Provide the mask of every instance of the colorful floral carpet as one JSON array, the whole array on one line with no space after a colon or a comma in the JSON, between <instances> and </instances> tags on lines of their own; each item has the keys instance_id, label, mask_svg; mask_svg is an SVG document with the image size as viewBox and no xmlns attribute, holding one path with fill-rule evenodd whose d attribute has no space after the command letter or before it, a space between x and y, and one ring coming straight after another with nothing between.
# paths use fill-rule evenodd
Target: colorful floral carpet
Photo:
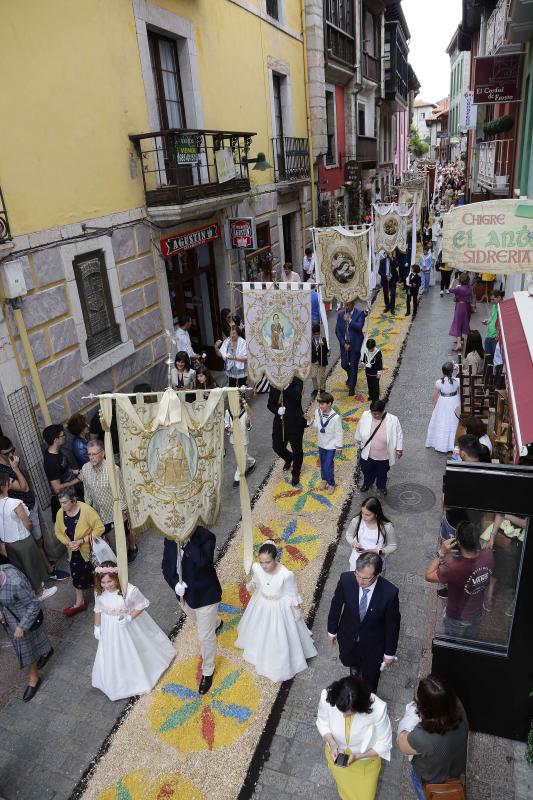
<instances>
[{"instance_id":1,"label":"colorful floral carpet","mask_svg":"<svg viewBox=\"0 0 533 800\"><path fill-rule=\"evenodd\" d=\"M217 568L224 589L220 610L224 623L218 642L215 675L211 691L203 697L197 694L200 669L195 627L188 619L175 637L176 660L150 694L140 698L124 716L104 755L95 765L81 796L88 800L234 800L238 795L280 686L258 676L252 666L243 661L234 645L238 623L249 600L242 563L242 548L238 529ZM336 491L331 495L319 490L320 477L316 433L309 428L304 439L305 454L300 486L292 487L277 462L253 509L255 551L266 538L275 540L283 564L295 572L305 611L309 611L326 552L338 535L338 520L353 491L355 449L353 434L362 411L368 407L364 370L359 371L359 392L349 398L343 370L337 365L328 379L328 389L334 396L336 409L343 419L344 447L335 457ZM410 323L406 317L403 295L399 293L396 317L384 314L381 294L374 303L368 320L369 336L375 338L383 353L385 370L381 380L382 397L391 383Z\"/></svg>"}]
</instances>

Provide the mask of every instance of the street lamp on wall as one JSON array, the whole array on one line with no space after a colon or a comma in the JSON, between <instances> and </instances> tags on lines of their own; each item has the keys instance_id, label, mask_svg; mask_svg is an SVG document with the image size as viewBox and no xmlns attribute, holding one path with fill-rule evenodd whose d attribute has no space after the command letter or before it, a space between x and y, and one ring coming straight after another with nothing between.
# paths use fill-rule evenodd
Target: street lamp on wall
<instances>
[{"instance_id":1,"label":"street lamp on wall","mask_svg":"<svg viewBox=\"0 0 533 800\"><path fill-rule=\"evenodd\" d=\"M243 157L242 161L246 165L253 163L256 165L252 168L255 170L264 171L272 168L272 165L267 161L266 156L263 152L259 152L257 157L253 158Z\"/></svg>"}]
</instances>

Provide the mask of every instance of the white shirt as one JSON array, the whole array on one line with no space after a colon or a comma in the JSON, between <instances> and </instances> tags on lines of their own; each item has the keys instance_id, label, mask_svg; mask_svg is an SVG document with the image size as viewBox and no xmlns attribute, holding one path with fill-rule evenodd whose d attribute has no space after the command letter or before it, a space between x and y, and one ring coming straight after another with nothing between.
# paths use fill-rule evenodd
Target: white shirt
<instances>
[{"instance_id":1,"label":"white shirt","mask_svg":"<svg viewBox=\"0 0 533 800\"><path fill-rule=\"evenodd\" d=\"M28 538L30 534L15 510L21 504L24 510L29 517L29 512L27 508L21 500L7 497L0 500L0 540L6 543L14 543Z\"/></svg>"},{"instance_id":2,"label":"white shirt","mask_svg":"<svg viewBox=\"0 0 533 800\"><path fill-rule=\"evenodd\" d=\"M386 703L372 693L369 698L373 701L369 714L356 713L352 719L349 735L349 741L346 741L346 724L345 717L336 707L329 704L326 699L327 691L322 690L316 723L319 733L323 738L327 733L331 734L342 752L349 746L351 753L363 753L370 749L374 750L379 757L389 761L392 747L392 731Z\"/></svg>"},{"instance_id":3,"label":"white shirt","mask_svg":"<svg viewBox=\"0 0 533 800\"><path fill-rule=\"evenodd\" d=\"M492 443L488 435L486 434L482 436L479 439L480 444L487 446L491 455L492 455L492 449L493 451Z\"/></svg>"},{"instance_id":4,"label":"white shirt","mask_svg":"<svg viewBox=\"0 0 533 800\"><path fill-rule=\"evenodd\" d=\"M191 343L190 336L188 331L184 330L178 325L175 330L174 342L175 342L177 352L182 351L186 352L192 358L195 354Z\"/></svg>"},{"instance_id":5,"label":"white shirt","mask_svg":"<svg viewBox=\"0 0 533 800\"><path fill-rule=\"evenodd\" d=\"M398 418L387 411L385 419L389 457L389 465L392 466L396 463L396 450L403 451L403 433ZM366 410L362 415L359 421L355 434L355 438L356 444L365 444L368 440L371 434L372 418L370 410ZM361 452L361 457L365 460L369 457L370 449L372 442L369 442Z\"/></svg>"},{"instance_id":6,"label":"white shirt","mask_svg":"<svg viewBox=\"0 0 533 800\"><path fill-rule=\"evenodd\" d=\"M342 422L340 417L336 412L332 410L329 415L325 415L317 408L312 425L318 432L317 440L319 448L327 450L334 450L342 448L343 444L343 437ZM320 433L323 428L325 433Z\"/></svg>"},{"instance_id":7,"label":"white shirt","mask_svg":"<svg viewBox=\"0 0 533 800\"><path fill-rule=\"evenodd\" d=\"M301 282L301 279L297 272L292 271L290 272L288 278L286 275L284 270L282 268L280 280L279 282Z\"/></svg>"},{"instance_id":8,"label":"white shirt","mask_svg":"<svg viewBox=\"0 0 533 800\"><path fill-rule=\"evenodd\" d=\"M240 337L238 338L236 343L232 342L229 336L223 343L220 349L221 356L225 362L226 372L237 377L244 377L246 373L246 361L236 361L233 356L247 358L247 349L246 340Z\"/></svg>"},{"instance_id":9,"label":"white shirt","mask_svg":"<svg viewBox=\"0 0 533 800\"><path fill-rule=\"evenodd\" d=\"M303 272L308 275L311 275L315 271L316 265L316 257L314 253L313 253L310 259L306 256L304 256L303 263Z\"/></svg>"}]
</instances>

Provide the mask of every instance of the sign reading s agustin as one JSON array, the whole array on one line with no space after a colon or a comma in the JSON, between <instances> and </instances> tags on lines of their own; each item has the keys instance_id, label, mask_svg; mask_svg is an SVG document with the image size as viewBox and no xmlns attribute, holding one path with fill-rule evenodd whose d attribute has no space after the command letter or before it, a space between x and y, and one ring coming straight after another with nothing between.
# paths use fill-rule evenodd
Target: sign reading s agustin
<instances>
[{"instance_id":1,"label":"sign reading s agustin","mask_svg":"<svg viewBox=\"0 0 533 800\"><path fill-rule=\"evenodd\" d=\"M173 255L220 238L221 234L219 225L216 223L197 229L177 234L160 240L161 253L165 257Z\"/></svg>"},{"instance_id":2,"label":"sign reading s agustin","mask_svg":"<svg viewBox=\"0 0 533 800\"><path fill-rule=\"evenodd\" d=\"M452 267L473 272L489 272L499 274L528 273L533 270L533 201L508 199L475 203L457 207L444 216L443 233L443 260Z\"/></svg>"}]
</instances>

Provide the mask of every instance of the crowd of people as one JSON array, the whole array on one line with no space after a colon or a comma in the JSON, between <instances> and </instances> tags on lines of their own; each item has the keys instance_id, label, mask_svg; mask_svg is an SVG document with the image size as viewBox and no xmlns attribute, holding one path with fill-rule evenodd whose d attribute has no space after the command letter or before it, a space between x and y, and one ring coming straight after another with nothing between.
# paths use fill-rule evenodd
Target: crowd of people
<instances>
[{"instance_id":1,"label":"crowd of people","mask_svg":"<svg viewBox=\"0 0 533 800\"><path fill-rule=\"evenodd\" d=\"M120 587L113 530L113 496L106 465L102 426L96 413L90 421L80 412L66 422L72 445L66 454L64 426L51 424L43 430L43 464L49 482L55 537L64 546L71 574L58 569L45 550L35 498L10 440L0 436L0 484L1 526L0 613L22 668L28 668L28 683L22 699L29 702L39 689L41 671L54 652L43 629L42 602L56 592L49 582L72 579L75 600L63 610L69 617L85 612L94 593L94 635L98 645L91 683L113 700L149 692L176 655L171 643L147 613L149 602L135 585ZM400 542L383 508L389 472L402 458L404 447L402 425L380 394L380 377L386 366L376 340L365 335L366 310L348 302L337 314L335 332L349 396L354 397L360 374L365 374L369 406L360 417L355 433L361 501L357 514L348 522L345 533L351 556L332 596L326 632L348 674L321 692L316 726L324 741L327 764L343 799L370 800L375 797L382 759L390 760L393 734L386 704L377 694L381 674L396 662L401 618L398 588L384 576ZM275 682L288 680L305 669L317 650L305 620L295 575L280 562L276 543L268 540L260 546L246 590L253 595L239 623L236 645L258 674ZM426 581L440 584L445 603L444 632L451 637L476 637L484 609L494 604L494 539L509 526L517 543L526 521L496 514L482 548L480 526L468 518L458 520L451 509L444 509L436 554L426 570ZM439 206L448 207L449 192L461 190L457 172L444 167L439 177L433 225L423 228L420 261L411 267L411 253L380 254L379 271L386 313L395 314L398 283L405 292L408 314L417 315L419 295L430 292L435 268L441 269L441 291L454 295L455 311L450 333L466 367L478 373L496 350L495 313L490 313L484 347L479 332L469 330L474 303L469 276L463 273L450 284L451 271L442 264ZM321 481L317 491L335 494L334 454L344 446L342 422L325 382L330 351L316 312L312 328L312 410L303 411L304 382L295 377L283 391L269 386L267 408L272 414L272 447L294 487L300 485L305 429L312 425L317 434ZM398 748L411 759L414 792L422 799L430 786L455 780L458 793L465 770L468 724L464 708L451 687L438 676L423 677L398 729ZM202 662L198 693L209 693L213 679L222 591L215 567L215 535L200 525L183 546L165 537L162 572L182 611L195 622ZM466 461L483 461L492 445L481 420L463 420L467 432L456 441L459 401L458 365L446 360L434 389L426 446ZM239 419L226 410L225 427L230 438L237 423L243 428L247 475L257 463L249 453L251 412L244 395L247 382L247 349L243 318L223 308L215 353L223 360L227 386L242 388ZM190 336L191 317L183 315L177 323L171 385L193 403L198 390L208 391L218 384L205 365L206 355L193 349ZM300 275L284 263L279 281L314 280L315 258L312 248L307 248ZM138 547L130 527L120 467L116 467L130 563L137 557ZM94 556L98 542L105 542L110 558ZM490 300L494 309L501 300L501 292L493 291ZM475 572L476 588L469 593L464 589ZM142 383L133 391L150 392L150 386ZM238 487L241 477L238 466L232 484ZM118 454L116 425L113 449Z\"/></svg>"}]
</instances>

